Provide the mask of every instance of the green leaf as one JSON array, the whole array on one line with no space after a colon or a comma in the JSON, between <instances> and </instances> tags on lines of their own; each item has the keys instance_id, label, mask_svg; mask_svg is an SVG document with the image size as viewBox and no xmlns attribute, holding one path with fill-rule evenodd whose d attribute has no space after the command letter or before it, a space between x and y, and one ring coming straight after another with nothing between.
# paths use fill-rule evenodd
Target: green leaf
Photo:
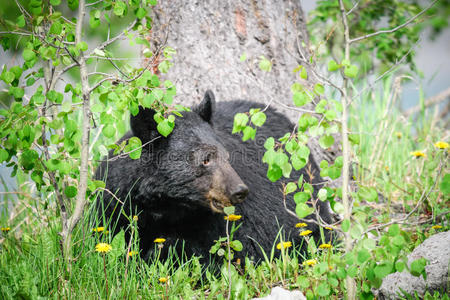
<instances>
[{"instance_id":1,"label":"green leaf","mask_svg":"<svg viewBox=\"0 0 450 300\"><path fill-rule=\"evenodd\" d=\"M22 14L18 17L17 17L16 21L16 25L21 28L25 26L26 24L25 19L23 14Z\"/></svg>"},{"instance_id":2,"label":"green leaf","mask_svg":"<svg viewBox=\"0 0 450 300\"><path fill-rule=\"evenodd\" d=\"M307 163L308 160L304 158L300 157L296 154L295 154L291 156L291 160L292 166L293 166L295 170L299 170L303 168Z\"/></svg>"},{"instance_id":3,"label":"green leaf","mask_svg":"<svg viewBox=\"0 0 450 300\"><path fill-rule=\"evenodd\" d=\"M315 83L314 89L315 93L320 94L318 95L322 95L325 91L325 90L322 84L318 83L316 85Z\"/></svg>"},{"instance_id":4,"label":"green leaf","mask_svg":"<svg viewBox=\"0 0 450 300\"><path fill-rule=\"evenodd\" d=\"M332 110L327 110L325 113L325 118L329 121L333 121L336 117L336 112Z\"/></svg>"},{"instance_id":5,"label":"green leaf","mask_svg":"<svg viewBox=\"0 0 450 300\"><path fill-rule=\"evenodd\" d=\"M373 202L378 200L378 194L375 188L373 187L367 187L361 186L363 187L360 187L357 193L358 196L360 200L365 200L369 202Z\"/></svg>"},{"instance_id":6,"label":"green leaf","mask_svg":"<svg viewBox=\"0 0 450 300\"><path fill-rule=\"evenodd\" d=\"M355 65L351 65L349 66L344 68L344 72L345 76L349 77L350 78L355 78L358 72L358 67Z\"/></svg>"},{"instance_id":7,"label":"green leaf","mask_svg":"<svg viewBox=\"0 0 450 300\"><path fill-rule=\"evenodd\" d=\"M308 75L307 74L306 68L304 67L303 67L300 73L300 77L305 80L307 80Z\"/></svg>"},{"instance_id":8,"label":"green leaf","mask_svg":"<svg viewBox=\"0 0 450 300\"><path fill-rule=\"evenodd\" d=\"M314 212L314 209L306 204L304 203L300 203L296 205L296 212L297 216L301 219L304 218Z\"/></svg>"},{"instance_id":9,"label":"green leaf","mask_svg":"<svg viewBox=\"0 0 450 300\"><path fill-rule=\"evenodd\" d=\"M137 17L139 19L141 19L145 17L147 13L147 12L144 8L140 7L135 11L136 18Z\"/></svg>"},{"instance_id":10,"label":"green leaf","mask_svg":"<svg viewBox=\"0 0 450 300\"><path fill-rule=\"evenodd\" d=\"M368 260L370 258L370 254L367 250L363 249L359 251L358 250L357 256L357 260L359 264L361 264Z\"/></svg>"},{"instance_id":11,"label":"green leaf","mask_svg":"<svg viewBox=\"0 0 450 300\"><path fill-rule=\"evenodd\" d=\"M125 14L127 9L127 5L123 2L119 1L117 1L114 6L114 11L113 9L114 14L120 17L124 15Z\"/></svg>"},{"instance_id":12,"label":"green leaf","mask_svg":"<svg viewBox=\"0 0 450 300\"><path fill-rule=\"evenodd\" d=\"M400 228L398 224L394 224L389 227L388 232L389 236L394 237L400 234Z\"/></svg>"},{"instance_id":13,"label":"green leaf","mask_svg":"<svg viewBox=\"0 0 450 300\"><path fill-rule=\"evenodd\" d=\"M425 258L421 258L412 262L410 268L410 273L414 276L418 277L422 274L424 274L426 277L425 268L427 262Z\"/></svg>"},{"instance_id":14,"label":"green leaf","mask_svg":"<svg viewBox=\"0 0 450 300\"><path fill-rule=\"evenodd\" d=\"M343 220L341 227L342 231L347 232L348 232L348 231L350 228L350 221L348 219L344 219L346 220Z\"/></svg>"},{"instance_id":15,"label":"green leaf","mask_svg":"<svg viewBox=\"0 0 450 300\"><path fill-rule=\"evenodd\" d=\"M22 55L25 61L29 62L30 61L34 60L36 57L36 55L34 51L30 49L26 48L23 52Z\"/></svg>"},{"instance_id":16,"label":"green leaf","mask_svg":"<svg viewBox=\"0 0 450 300\"><path fill-rule=\"evenodd\" d=\"M450 193L450 173L448 173L444 175L441 182L439 186L441 191L444 195L449 195Z\"/></svg>"},{"instance_id":17,"label":"green leaf","mask_svg":"<svg viewBox=\"0 0 450 300\"><path fill-rule=\"evenodd\" d=\"M263 71L270 72L272 67L272 63L266 58L264 56L260 56L259 68Z\"/></svg>"},{"instance_id":18,"label":"green leaf","mask_svg":"<svg viewBox=\"0 0 450 300\"><path fill-rule=\"evenodd\" d=\"M276 165L271 165L268 170L267 172L267 176L270 181L275 182L279 179L280 179L282 175L282 171L280 167Z\"/></svg>"},{"instance_id":19,"label":"green leaf","mask_svg":"<svg viewBox=\"0 0 450 300\"><path fill-rule=\"evenodd\" d=\"M238 240L232 240L234 241L230 242L230 247L236 251L242 251L243 247L242 243Z\"/></svg>"},{"instance_id":20,"label":"green leaf","mask_svg":"<svg viewBox=\"0 0 450 300\"><path fill-rule=\"evenodd\" d=\"M62 103L63 99L63 94L60 93L53 90L50 90L46 95L47 99L55 103L60 104Z\"/></svg>"},{"instance_id":21,"label":"green leaf","mask_svg":"<svg viewBox=\"0 0 450 300\"><path fill-rule=\"evenodd\" d=\"M318 285L317 290L318 295L324 297L329 295L330 293L330 289L329 285L325 282L323 282Z\"/></svg>"},{"instance_id":22,"label":"green leaf","mask_svg":"<svg viewBox=\"0 0 450 300\"><path fill-rule=\"evenodd\" d=\"M235 212L235 207L233 206L229 206L224 208L224 212L227 216L230 215L234 214Z\"/></svg>"},{"instance_id":23,"label":"green leaf","mask_svg":"<svg viewBox=\"0 0 450 300\"><path fill-rule=\"evenodd\" d=\"M392 262L386 261L379 264L374 268L374 272L376 277L382 279L392 272L393 270L393 266Z\"/></svg>"},{"instance_id":24,"label":"green leaf","mask_svg":"<svg viewBox=\"0 0 450 300\"><path fill-rule=\"evenodd\" d=\"M264 124L266 120L266 116L264 112L258 112L251 117L251 122L256 126L260 127Z\"/></svg>"},{"instance_id":25,"label":"green leaf","mask_svg":"<svg viewBox=\"0 0 450 300\"><path fill-rule=\"evenodd\" d=\"M165 119L157 125L157 129L159 133L165 137L167 137L173 130L174 126L170 124L168 120L166 119Z\"/></svg>"},{"instance_id":26,"label":"green leaf","mask_svg":"<svg viewBox=\"0 0 450 300\"><path fill-rule=\"evenodd\" d=\"M62 31L62 26L60 22L56 21L54 21L51 26L50 29L50 33L52 34L59 35Z\"/></svg>"},{"instance_id":27,"label":"green leaf","mask_svg":"<svg viewBox=\"0 0 450 300\"><path fill-rule=\"evenodd\" d=\"M113 124L107 124L107 125L103 127L102 131L103 135L109 138L113 138L115 135L116 130Z\"/></svg>"},{"instance_id":28,"label":"green leaf","mask_svg":"<svg viewBox=\"0 0 450 300\"><path fill-rule=\"evenodd\" d=\"M16 87L12 86L11 88L10 86L9 93L11 94L17 99L19 99L23 97L25 93L24 91L25 90L19 87Z\"/></svg>"},{"instance_id":29,"label":"green leaf","mask_svg":"<svg viewBox=\"0 0 450 300\"><path fill-rule=\"evenodd\" d=\"M340 68L339 64L338 64L333 60L332 60L328 62L328 71L332 72L338 70Z\"/></svg>"},{"instance_id":30,"label":"green leaf","mask_svg":"<svg viewBox=\"0 0 450 300\"><path fill-rule=\"evenodd\" d=\"M326 189L323 188L319 190L318 194L318 198L322 201L328 200L327 199L327 195L328 193Z\"/></svg>"},{"instance_id":31,"label":"green leaf","mask_svg":"<svg viewBox=\"0 0 450 300\"><path fill-rule=\"evenodd\" d=\"M308 96L305 92L294 92L293 95L293 101L295 105L295 106L300 107L310 102L310 100Z\"/></svg>"},{"instance_id":32,"label":"green leaf","mask_svg":"<svg viewBox=\"0 0 450 300\"><path fill-rule=\"evenodd\" d=\"M85 42L83 41L79 43L75 46L81 51L84 51L88 50L88 44Z\"/></svg>"},{"instance_id":33,"label":"green leaf","mask_svg":"<svg viewBox=\"0 0 450 300\"><path fill-rule=\"evenodd\" d=\"M292 170L292 165L288 162L286 161L285 163L281 165L282 172L284 177L287 178L291 177L290 176L290 174Z\"/></svg>"},{"instance_id":34,"label":"green leaf","mask_svg":"<svg viewBox=\"0 0 450 300\"><path fill-rule=\"evenodd\" d=\"M246 53L244 52L240 57L240 61L243 62L247 59Z\"/></svg>"},{"instance_id":35,"label":"green leaf","mask_svg":"<svg viewBox=\"0 0 450 300\"><path fill-rule=\"evenodd\" d=\"M5 149L1 148L0 149L0 163L1 163L8 160L9 156L9 154Z\"/></svg>"},{"instance_id":36,"label":"green leaf","mask_svg":"<svg viewBox=\"0 0 450 300\"><path fill-rule=\"evenodd\" d=\"M334 137L331 135L324 135L320 137L319 141L319 145L324 149L326 149L330 147L334 144Z\"/></svg>"},{"instance_id":37,"label":"green leaf","mask_svg":"<svg viewBox=\"0 0 450 300\"><path fill-rule=\"evenodd\" d=\"M142 149L142 142L139 138L135 137L133 137L128 140L128 144L125 149L126 152L129 152L129 157L132 159L139 159L141 155Z\"/></svg>"},{"instance_id":38,"label":"green leaf","mask_svg":"<svg viewBox=\"0 0 450 300\"><path fill-rule=\"evenodd\" d=\"M249 126L246 126L243 130L243 136L242 140L245 141L249 140L250 139L254 139L256 134L256 129L253 128Z\"/></svg>"},{"instance_id":39,"label":"green leaf","mask_svg":"<svg viewBox=\"0 0 450 300\"><path fill-rule=\"evenodd\" d=\"M111 243L111 252L107 254L109 254L109 258L114 262L111 263L114 263L120 257L124 254L126 248L125 247L125 234L123 228L120 232L115 235Z\"/></svg>"},{"instance_id":40,"label":"green leaf","mask_svg":"<svg viewBox=\"0 0 450 300\"><path fill-rule=\"evenodd\" d=\"M305 203L311 198L310 194L305 192L297 192L294 196L294 200L296 204Z\"/></svg>"},{"instance_id":41,"label":"green leaf","mask_svg":"<svg viewBox=\"0 0 450 300\"><path fill-rule=\"evenodd\" d=\"M286 194L289 194L295 191L296 191L297 187L296 183L292 182L289 182L286 186L285 190Z\"/></svg>"},{"instance_id":42,"label":"green leaf","mask_svg":"<svg viewBox=\"0 0 450 300\"><path fill-rule=\"evenodd\" d=\"M76 187L74 186L67 186L64 191L65 195L69 198L74 198L76 196L78 191Z\"/></svg>"},{"instance_id":43,"label":"green leaf","mask_svg":"<svg viewBox=\"0 0 450 300\"><path fill-rule=\"evenodd\" d=\"M275 141L273 137L268 137L270 138L267 138L264 144L264 147L266 150L273 149L275 144Z\"/></svg>"},{"instance_id":44,"label":"green leaf","mask_svg":"<svg viewBox=\"0 0 450 300\"><path fill-rule=\"evenodd\" d=\"M4 82L5 80L5 83L9 84L14 81L15 77L14 73L9 71L5 71L7 72L3 73L2 78Z\"/></svg>"},{"instance_id":45,"label":"green leaf","mask_svg":"<svg viewBox=\"0 0 450 300\"><path fill-rule=\"evenodd\" d=\"M29 149L30 150L25 150L22 154L19 161L22 166L25 170L30 170L34 168L36 161L39 157L39 155L35 150Z\"/></svg>"},{"instance_id":46,"label":"green leaf","mask_svg":"<svg viewBox=\"0 0 450 300\"><path fill-rule=\"evenodd\" d=\"M61 4L61 0L50 0L50 4L54 6L57 6Z\"/></svg>"}]
</instances>

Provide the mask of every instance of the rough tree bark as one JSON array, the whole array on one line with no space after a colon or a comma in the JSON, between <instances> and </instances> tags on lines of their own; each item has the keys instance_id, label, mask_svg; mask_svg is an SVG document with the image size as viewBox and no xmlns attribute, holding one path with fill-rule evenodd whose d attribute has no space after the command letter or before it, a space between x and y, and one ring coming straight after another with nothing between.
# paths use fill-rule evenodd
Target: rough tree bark
<instances>
[{"instance_id":1,"label":"rough tree bark","mask_svg":"<svg viewBox=\"0 0 450 300\"><path fill-rule=\"evenodd\" d=\"M174 82L177 88L177 102L188 106L199 102L207 89L213 90L219 102L236 99L246 99L266 103L272 102L273 106L287 114L290 119L295 122L301 113L298 109L290 109L286 106L293 106L290 86L296 81L300 80L298 74L293 73L293 69L298 66L297 58L303 53L307 59L311 52L308 50L309 40L305 22L305 17L299 1L289 0L278 1L274 0L226 1L208 0L210 1L161 1L154 10L154 33L159 35L150 38L156 48L167 39L167 44L177 50L173 66L165 77ZM318 142L312 142L310 146L315 159L319 162L323 159L332 160L336 155L336 149L325 151L319 147ZM258 66L261 54L272 62L272 71L268 73L260 70ZM309 76L308 80L301 83L305 85L315 85L314 79ZM240 56L245 53L247 58L245 62L240 61Z\"/></svg>"}]
</instances>

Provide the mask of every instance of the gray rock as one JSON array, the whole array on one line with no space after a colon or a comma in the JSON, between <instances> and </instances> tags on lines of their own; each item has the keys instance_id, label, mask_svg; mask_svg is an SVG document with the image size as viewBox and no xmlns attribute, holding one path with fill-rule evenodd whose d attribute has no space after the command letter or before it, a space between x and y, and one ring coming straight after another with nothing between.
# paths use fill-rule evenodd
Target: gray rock
<instances>
[{"instance_id":1,"label":"gray rock","mask_svg":"<svg viewBox=\"0 0 450 300\"><path fill-rule=\"evenodd\" d=\"M413 276L407 271L393 273L384 278L383 282L378 292L378 297L380 300L385 299L398 299L403 295L402 291L414 296L415 291L421 298L428 290L432 295L434 291L449 292L450 290L449 270L450 254L450 231L446 231L432 236L427 239L412 252L408 257L408 266L413 261L424 257L428 262L425 268L427 275L427 280L423 280L423 276L417 277Z\"/></svg>"},{"instance_id":2,"label":"gray rock","mask_svg":"<svg viewBox=\"0 0 450 300\"><path fill-rule=\"evenodd\" d=\"M265 297L261 298L254 298L251 300L306 300L306 298L303 294L303 293L297 290L296 291L292 291L286 290L280 287L275 287L271 290L271 294Z\"/></svg>"}]
</instances>

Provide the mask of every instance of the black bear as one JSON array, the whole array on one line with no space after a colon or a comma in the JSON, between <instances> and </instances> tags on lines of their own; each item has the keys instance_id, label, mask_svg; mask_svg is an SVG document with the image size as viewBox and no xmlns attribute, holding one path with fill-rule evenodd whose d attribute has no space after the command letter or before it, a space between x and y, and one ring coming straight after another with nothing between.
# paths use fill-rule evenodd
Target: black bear
<instances>
[{"instance_id":1,"label":"black bear","mask_svg":"<svg viewBox=\"0 0 450 300\"><path fill-rule=\"evenodd\" d=\"M146 255L155 249L153 243L155 238L166 238L164 250L169 245L183 245L183 251L188 257L193 254L201 256L207 260L210 256L209 251L215 240L225 236L224 206L236 205L236 214L242 215L242 224L233 237L243 243L243 251L237 257L253 257L255 261L263 259L261 248L269 254L281 227L284 239L299 245L302 239L294 225L300 221L287 212L284 206L280 182L273 183L266 177L266 168L261 161L264 154L264 140L268 137L278 138L294 130L294 126L286 117L270 108L266 110L267 121L258 131L254 141L243 142L240 136L232 134L234 115L239 112L246 112L253 108L264 108L262 104L246 101L215 102L213 92L207 91L202 102L177 120L173 131L166 139L158 133L153 110L140 108L139 114L130 118L131 130L118 143L133 136L139 137L144 145L140 159L134 160L127 157L103 162L97 171L96 178L106 180L106 189L113 192L120 201L106 193L97 203L100 213L105 212L106 217L117 220L118 228L126 228L130 223L130 219L119 213L122 206L127 215L139 214L138 223L141 252ZM290 175L296 181L302 173L305 181L313 183L315 191L319 190L321 180L319 170L312 157L309 158L308 172L303 169ZM320 216L326 222L332 222L328 204L317 201ZM316 239L321 235L317 225L309 223L308 228ZM295 204L290 194L286 200L287 208L295 212Z\"/></svg>"}]
</instances>

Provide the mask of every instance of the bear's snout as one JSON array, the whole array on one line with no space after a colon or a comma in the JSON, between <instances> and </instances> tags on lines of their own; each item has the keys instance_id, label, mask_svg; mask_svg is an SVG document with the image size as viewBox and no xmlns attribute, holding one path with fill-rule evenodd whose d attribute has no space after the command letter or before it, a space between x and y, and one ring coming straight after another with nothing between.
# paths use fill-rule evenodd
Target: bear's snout
<instances>
[{"instance_id":1,"label":"bear's snout","mask_svg":"<svg viewBox=\"0 0 450 300\"><path fill-rule=\"evenodd\" d=\"M245 184L241 183L243 184L238 184L238 185L235 190L235 191L232 192L231 199L232 204L238 204L243 202L246 198L249 192L249 191L248 187Z\"/></svg>"}]
</instances>

